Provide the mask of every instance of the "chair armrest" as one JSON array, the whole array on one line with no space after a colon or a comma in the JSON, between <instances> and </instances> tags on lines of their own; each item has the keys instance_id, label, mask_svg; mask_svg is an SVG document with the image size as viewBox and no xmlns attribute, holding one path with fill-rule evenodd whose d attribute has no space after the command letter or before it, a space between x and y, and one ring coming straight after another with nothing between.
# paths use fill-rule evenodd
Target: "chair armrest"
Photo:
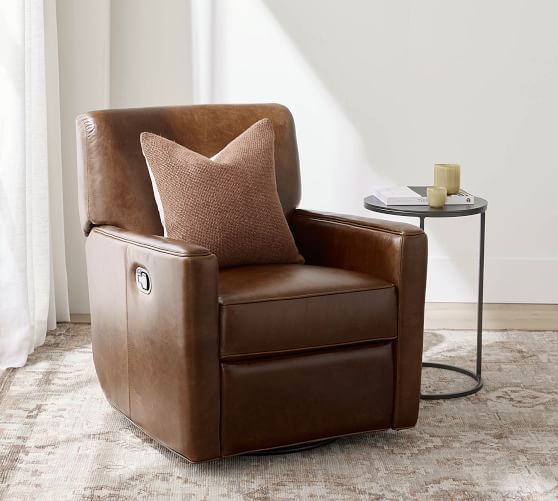
<instances>
[{"instance_id":1,"label":"chair armrest","mask_svg":"<svg viewBox=\"0 0 558 501\"><path fill-rule=\"evenodd\" d=\"M131 419L153 437L192 461L201 461L219 457L220 386L218 352L218 266L216 257L203 247L161 237L144 235L114 227L103 226L93 228L86 242L86 249L91 311L94 364L102 387L110 403ZM136 285L135 274L137 266L147 269L151 282L150 294L143 293Z\"/></svg>"},{"instance_id":2,"label":"chair armrest","mask_svg":"<svg viewBox=\"0 0 558 501\"><path fill-rule=\"evenodd\" d=\"M396 393L394 405L393 428L413 427L417 420L420 388L424 311L427 265L427 236L422 230L412 225L366 218L308 211L298 209L292 214L291 225L298 248L308 264L336 267L368 273L394 284L398 293L398 337L396 349Z\"/></svg>"},{"instance_id":3,"label":"chair armrest","mask_svg":"<svg viewBox=\"0 0 558 501\"><path fill-rule=\"evenodd\" d=\"M424 271L426 271L426 234L418 227L408 224L362 217L295 209L291 219L291 225L298 248L309 264L338 267L372 274L398 286L402 279L400 266L404 245L413 242L423 242L417 246L424 251Z\"/></svg>"},{"instance_id":4,"label":"chair armrest","mask_svg":"<svg viewBox=\"0 0 558 501\"><path fill-rule=\"evenodd\" d=\"M112 226L95 227L93 231L111 238L119 240L123 242L157 252L183 257L209 256L212 253L207 249L198 245L185 242L160 236L152 235L145 235Z\"/></svg>"}]
</instances>

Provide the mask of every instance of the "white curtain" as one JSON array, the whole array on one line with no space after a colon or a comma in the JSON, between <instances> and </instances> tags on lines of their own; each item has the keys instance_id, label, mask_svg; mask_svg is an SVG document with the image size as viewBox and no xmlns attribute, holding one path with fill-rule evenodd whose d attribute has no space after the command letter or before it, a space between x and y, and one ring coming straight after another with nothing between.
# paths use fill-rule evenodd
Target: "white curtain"
<instances>
[{"instance_id":1,"label":"white curtain","mask_svg":"<svg viewBox=\"0 0 558 501\"><path fill-rule=\"evenodd\" d=\"M28 355L45 340L47 329L55 327L57 318L60 322L69 319L63 235L59 109L55 0L0 0L0 368L19 367L25 364Z\"/></svg>"}]
</instances>

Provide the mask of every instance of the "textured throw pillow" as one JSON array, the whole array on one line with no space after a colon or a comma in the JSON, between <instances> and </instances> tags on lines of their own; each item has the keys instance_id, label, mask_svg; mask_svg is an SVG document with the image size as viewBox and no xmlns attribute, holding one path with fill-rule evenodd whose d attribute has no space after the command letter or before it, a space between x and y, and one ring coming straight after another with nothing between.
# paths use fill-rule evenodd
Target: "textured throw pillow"
<instances>
[{"instance_id":1,"label":"textured throw pillow","mask_svg":"<svg viewBox=\"0 0 558 501\"><path fill-rule=\"evenodd\" d=\"M297 248L283 212L277 191L274 162L274 133L270 119L263 119L253 125L230 143L211 159L158 135L146 132L141 134L141 146L148 165L158 206L166 236L206 247L217 256L220 267L255 264L290 263L300 263L304 261Z\"/></svg>"}]
</instances>

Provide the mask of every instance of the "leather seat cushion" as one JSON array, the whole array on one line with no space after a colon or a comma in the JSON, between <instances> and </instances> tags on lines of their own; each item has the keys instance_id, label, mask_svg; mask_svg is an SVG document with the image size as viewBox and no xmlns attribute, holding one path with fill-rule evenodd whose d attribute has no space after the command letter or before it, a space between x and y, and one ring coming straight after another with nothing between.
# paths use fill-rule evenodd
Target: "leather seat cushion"
<instances>
[{"instance_id":1,"label":"leather seat cushion","mask_svg":"<svg viewBox=\"0 0 558 501\"><path fill-rule=\"evenodd\" d=\"M335 268L306 265L259 265L223 269L219 273L220 333L220 359L238 359L325 348L377 340L394 339L397 335L397 299L394 285L367 274Z\"/></svg>"}]
</instances>

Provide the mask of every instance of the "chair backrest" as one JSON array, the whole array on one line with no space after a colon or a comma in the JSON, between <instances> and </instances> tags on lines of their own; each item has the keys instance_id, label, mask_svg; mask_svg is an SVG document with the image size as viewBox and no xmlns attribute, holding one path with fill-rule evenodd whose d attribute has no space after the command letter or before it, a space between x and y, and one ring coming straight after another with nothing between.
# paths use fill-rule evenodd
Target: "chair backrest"
<instances>
[{"instance_id":1,"label":"chair backrest","mask_svg":"<svg viewBox=\"0 0 558 501\"><path fill-rule=\"evenodd\" d=\"M241 105L204 105L105 110L86 113L77 117L77 161L81 224L86 235L96 225L112 225L140 233L162 235L162 229L149 175L140 144L140 134L145 131L156 133L209 157L217 153L227 144L254 123L263 118L271 118L275 134L275 164L278 193L287 218L300 201L300 179L297 144L293 119L288 109L278 104L245 104Z\"/></svg>"}]
</instances>

